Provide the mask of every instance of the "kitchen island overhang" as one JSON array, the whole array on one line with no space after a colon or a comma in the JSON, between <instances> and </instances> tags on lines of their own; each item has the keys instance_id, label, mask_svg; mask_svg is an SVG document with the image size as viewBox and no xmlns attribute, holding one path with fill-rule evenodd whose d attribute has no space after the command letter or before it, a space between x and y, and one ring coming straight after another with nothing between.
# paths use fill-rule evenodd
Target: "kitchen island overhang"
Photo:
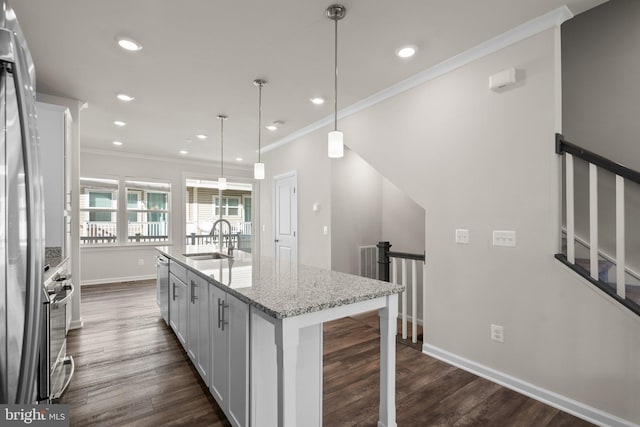
<instances>
[{"instance_id":1,"label":"kitchen island overhang","mask_svg":"<svg viewBox=\"0 0 640 427\"><path fill-rule=\"evenodd\" d=\"M262 258L258 264L250 254L235 251L232 258L223 256L218 259L204 259L193 254L219 253L214 246L164 246L155 248L182 269L186 269L237 299L248 306L248 354L246 402L247 423L238 422L244 417L228 416L233 425L272 426L322 425L322 323L368 311L377 310L380 317L380 389L379 426L395 426L395 344L397 309L397 294L404 290L404 286L309 266L294 266L283 275L277 275L273 260ZM225 324L225 305L222 301L222 329ZM210 314L211 328L216 329L215 316ZM216 400L220 400L211 384L207 384ZM211 312L215 311L214 301L209 301ZM220 326L220 312L218 312L218 326ZM211 349L217 345L212 339Z\"/></svg>"}]
</instances>

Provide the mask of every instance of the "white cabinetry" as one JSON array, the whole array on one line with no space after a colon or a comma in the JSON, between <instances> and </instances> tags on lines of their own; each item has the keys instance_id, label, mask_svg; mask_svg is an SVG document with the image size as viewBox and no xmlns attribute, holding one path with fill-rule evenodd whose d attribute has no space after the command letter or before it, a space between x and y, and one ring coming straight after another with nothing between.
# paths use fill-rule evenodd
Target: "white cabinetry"
<instances>
[{"instance_id":1,"label":"white cabinetry","mask_svg":"<svg viewBox=\"0 0 640 427\"><path fill-rule=\"evenodd\" d=\"M170 325L176 334L181 344L186 348L187 328L188 322L187 315L188 305L187 307L188 289L186 283L174 274L173 267L170 271L170 297L169 301L170 319Z\"/></svg>"},{"instance_id":2,"label":"white cabinetry","mask_svg":"<svg viewBox=\"0 0 640 427\"><path fill-rule=\"evenodd\" d=\"M239 427L248 425L249 361L249 305L243 302L214 285L210 285L209 290L211 329L211 372L210 391L233 425Z\"/></svg>"},{"instance_id":3,"label":"white cabinetry","mask_svg":"<svg viewBox=\"0 0 640 427\"><path fill-rule=\"evenodd\" d=\"M210 357L209 358L210 338L209 283L201 277L189 271L187 275L190 296L188 306L188 326L187 353L200 374L205 384L209 385Z\"/></svg>"},{"instance_id":4,"label":"white cabinetry","mask_svg":"<svg viewBox=\"0 0 640 427\"><path fill-rule=\"evenodd\" d=\"M70 203L69 188L67 175L70 174L70 168L66 167L66 160L65 155L68 151L67 147L69 143L71 118L68 108L47 103L37 102L37 125L39 140L40 162L43 179L44 191L45 223L45 247L60 248L62 258L70 254L67 245L69 241L69 214L70 206L65 205Z\"/></svg>"}]
</instances>

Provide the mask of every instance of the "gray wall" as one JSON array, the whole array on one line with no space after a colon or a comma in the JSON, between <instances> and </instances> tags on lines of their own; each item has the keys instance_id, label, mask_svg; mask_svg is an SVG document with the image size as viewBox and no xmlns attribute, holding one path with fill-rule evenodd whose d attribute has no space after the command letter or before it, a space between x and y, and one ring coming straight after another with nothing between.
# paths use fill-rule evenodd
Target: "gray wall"
<instances>
[{"instance_id":1,"label":"gray wall","mask_svg":"<svg viewBox=\"0 0 640 427\"><path fill-rule=\"evenodd\" d=\"M559 45L555 30L549 30L464 66L424 84L341 120L341 127L350 148L426 210L427 296L426 343L476 363L639 424L640 420L637 398L640 393L640 322L637 317L599 293L552 257L560 243L560 162L554 151L554 137L560 118ZM513 66L525 77L517 86L497 94L488 89L488 76ZM517 248L503 248L491 246L492 230L517 230ZM504 325L505 343L490 340L490 323ZM470 229L470 245L457 245L454 241L455 228ZM325 156L325 131L304 137L318 144L318 154ZM270 158L285 157L297 142L270 153ZM302 175L306 164L319 162L314 150L298 169ZM314 241L301 241L301 251ZM318 176L330 181L324 172Z\"/></svg>"},{"instance_id":2,"label":"gray wall","mask_svg":"<svg viewBox=\"0 0 640 427\"><path fill-rule=\"evenodd\" d=\"M346 148L344 158L334 161L331 170L331 222L333 226L331 243L331 269L347 273L359 274L359 246L374 245L380 241L382 235L383 179L380 174L357 155Z\"/></svg>"},{"instance_id":3,"label":"gray wall","mask_svg":"<svg viewBox=\"0 0 640 427\"><path fill-rule=\"evenodd\" d=\"M640 40L640 2L633 0L612 0L578 16L562 25L562 42L563 134L570 141L574 143L636 170L640 170L640 150L638 144L640 133L640 121L637 116L640 109L640 56L637 51ZM601 173L599 179L599 231L600 249L615 257L615 185L613 175ZM640 273L640 229L636 219L640 217L640 186L628 182L626 190L627 197L626 216L627 223L626 244L628 266ZM575 168L576 214L576 234L585 239L589 239L588 194L588 170L585 162L578 162Z\"/></svg>"},{"instance_id":4,"label":"gray wall","mask_svg":"<svg viewBox=\"0 0 640 427\"><path fill-rule=\"evenodd\" d=\"M298 261L303 264L326 268L331 268L331 175L330 177L331 161L326 154L326 134L319 131L302 138L295 143L264 154L262 159L266 166L266 177L260 184L261 229L262 255L273 256L273 213L272 208L273 177L296 170L298 183L297 191L298 197ZM313 207L315 203L319 203L319 210L314 212ZM328 235L323 234L323 226L328 226Z\"/></svg>"}]
</instances>

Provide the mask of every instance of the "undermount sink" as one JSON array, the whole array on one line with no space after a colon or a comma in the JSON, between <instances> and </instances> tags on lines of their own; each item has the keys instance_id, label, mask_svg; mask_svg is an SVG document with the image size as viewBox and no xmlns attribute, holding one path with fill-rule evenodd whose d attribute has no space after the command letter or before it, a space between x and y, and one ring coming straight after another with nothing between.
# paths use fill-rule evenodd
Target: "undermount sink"
<instances>
[{"instance_id":1,"label":"undermount sink","mask_svg":"<svg viewBox=\"0 0 640 427\"><path fill-rule=\"evenodd\" d=\"M193 260L205 260L226 259L231 257L217 252L212 252L210 253L190 253L184 254L182 255Z\"/></svg>"}]
</instances>

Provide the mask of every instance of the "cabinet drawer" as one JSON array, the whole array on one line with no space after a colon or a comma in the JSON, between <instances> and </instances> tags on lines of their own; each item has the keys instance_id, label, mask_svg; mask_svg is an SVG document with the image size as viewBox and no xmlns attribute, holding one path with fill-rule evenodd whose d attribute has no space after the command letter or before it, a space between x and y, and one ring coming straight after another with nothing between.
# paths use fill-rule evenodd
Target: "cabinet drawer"
<instances>
[{"instance_id":1,"label":"cabinet drawer","mask_svg":"<svg viewBox=\"0 0 640 427\"><path fill-rule=\"evenodd\" d=\"M170 260L170 264L169 268L170 272L185 283L188 283L187 276L187 272L186 268L176 262L172 260Z\"/></svg>"}]
</instances>

